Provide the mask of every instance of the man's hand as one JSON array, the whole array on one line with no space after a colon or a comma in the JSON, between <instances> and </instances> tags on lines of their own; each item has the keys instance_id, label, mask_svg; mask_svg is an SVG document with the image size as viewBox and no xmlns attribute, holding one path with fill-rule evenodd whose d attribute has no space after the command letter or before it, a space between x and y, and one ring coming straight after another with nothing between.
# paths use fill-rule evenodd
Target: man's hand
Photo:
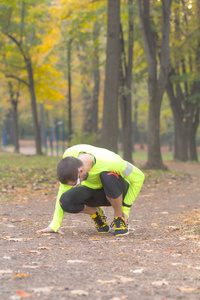
<instances>
[{"instance_id":1,"label":"man's hand","mask_svg":"<svg viewBox=\"0 0 200 300\"><path fill-rule=\"evenodd\" d=\"M55 231L49 227L45 228L41 230L38 230L37 233L54 233ZM57 231L57 233L62 234L64 234L64 232L59 228Z\"/></svg>"}]
</instances>

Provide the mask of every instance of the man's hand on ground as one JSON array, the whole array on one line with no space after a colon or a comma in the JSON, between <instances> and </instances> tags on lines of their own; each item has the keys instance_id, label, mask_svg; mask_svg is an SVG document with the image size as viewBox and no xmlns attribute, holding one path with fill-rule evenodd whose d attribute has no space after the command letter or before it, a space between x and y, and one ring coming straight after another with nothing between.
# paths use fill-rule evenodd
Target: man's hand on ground
<instances>
[{"instance_id":1,"label":"man's hand on ground","mask_svg":"<svg viewBox=\"0 0 200 300\"><path fill-rule=\"evenodd\" d=\"M55 231L49 227L45 228L41 230L38 230L37 233L54 233ZM64 232L59 228L57 231L57 233L62 234L64 234Z\"/></svg>"}]
</instances>

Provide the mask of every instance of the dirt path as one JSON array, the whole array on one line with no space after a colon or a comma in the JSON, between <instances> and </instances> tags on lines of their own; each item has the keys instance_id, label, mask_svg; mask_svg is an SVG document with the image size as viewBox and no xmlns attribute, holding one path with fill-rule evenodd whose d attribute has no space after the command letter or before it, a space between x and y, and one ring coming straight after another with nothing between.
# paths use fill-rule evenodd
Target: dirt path
<instances>
[{"instance_id":1,"label":"dirt path","mask_svg":"<svg viewBox=\"0 0 200 300\"><path fill-rule=\"evenodd\" d=\"M102 235L97 234L91 220L86 215L74 215L66 214L62 224L62 229L66 232L63 237L56 234L36 235L36 230L47 225L51 219L53 213L57 186L52 193L35 189L28 198L23 191L13 192L13 202L6 201L5 194L2 200L0 214L1 237L0 300L12 299L16 300L25 298L45 300L79 299L106 300L138 299L143 300L186 299L195 300L200 299L200 234L199 228L200 204L200 165L180 164L172 162L166 163L172 169L187 173L190 175L172 175L168 173L160 180L146 181L138 198L132 207L130 222L130 234L122 238L114 238L113 233ZM106 208L109 222L112 222L112 208Z\"/></svg>"}]
</instances>

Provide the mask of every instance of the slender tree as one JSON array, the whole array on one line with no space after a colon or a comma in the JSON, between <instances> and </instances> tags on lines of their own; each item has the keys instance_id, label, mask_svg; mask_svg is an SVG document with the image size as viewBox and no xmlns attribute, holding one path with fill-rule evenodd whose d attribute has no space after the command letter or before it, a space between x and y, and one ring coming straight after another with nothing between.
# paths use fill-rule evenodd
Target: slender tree
<instances>
[{"instance_id":1,"label":"slender tree","mask_svg":"<svg viewBox=\"0 0 200 300\"><path fill-rule=\"evenodd\" d=\"M72 136L72 96L71 87L72 83L71 76L71 53L72 43L72 39L70 39L67 44L67 70L68 88L68 143L70 144Z\"/></svg>"},{"instance_id":2,"label":"slender tree","mask_svg":"<svg viewBox=\"0 0 200 300\"><path fill-rule=\"evenodd\" d=\"M107 38L106 61L105 83L104 94L103 122L102 127L102 135L101 142L102 146L107 148L116 152L118 151L118 94L119 90L120 70L120 7L120 0L108 0L107 17Z\"/></svg>"},{"instance_id":3,"label":"slender tree","mask_svg":"<svg viewBox=\"0 0 200 300\"><path fill-rule=\"evenodd\" d=\"M20 84L19 82L16 91L14 91L13 85L11 81L8 81L8 86L9 90L10 98L12 109L13 120L14 142L14 152L19 153L19 139L18 122L18 106L19 98Z\"/></svg>"},{"instance_id":4,"label":"slender tree","mask_svg":"<svg viewBox=\"0 0 200 300\"><path fill-rule=\"evenodd\" d=\"M132 79L133 57L133 49L134 37L133 14L133 0L129 0L128 3L128 59L126 59L126 56L124 44L123 32L122 25L120 32L121 32L120 36L121 48L121 74L120 101L121 105L122 127L122 138L123 158L128 161L132 162L132 105L132 101L131 97L132 91Z\"/></svg>"},{"instance_id":5,"label":"slender tree","mask_svg":"<svg viewBox=\"0 0 200 300\"><path fill-rule=\"evenodd\" d=\"M18 81L23 83L28 87L30 95L31 101L31 106L33 119L34 129L34 133L36 145L36 152L38 155L42 154L41 146L41 142L39 126L37 113L37 109L35 89L34 75L31 56L29 50L29 48L27 44L27 39L25 27L25 16L26 12L25 1L21 1L21 10L20 23L18 37L17 39L16 34L14 31L14 24L12 24L12 10L9 11L8 18L8 24L5 24L4 31L5 36L7 36L11 42L13 42L21 54L24 61L27 74L28 80L25 80L19 77L14 74L7 73L6 76L8 78L12 78L17 80Z\"/></svg>"},{"instance_id":6,"label":"slender tree","mask_svg":"<svg viewBox=\"0 0 200 300\"><path fill-rule=\"evenodd\" d=\"M188 159L196 161L198 160L196 146L196 142L195 138L199 123L200 87L199 75L200 69L200 39L198 33L200 29L200 23L199 19L200 15L200 6L199 1L196 2L192 24L195 25L195 19L196 21L196 27L198 31L192 29L191 33L189 29L189 20L192 18L187 15L192 12L186 7L185 2L186 1L182 0L181 4L176 0L175 3L176 3L174 13L174 37L177 45L173 50L173 54L171 57L171 63L167 87L167 91L174 118L175 129L174 154L174 158L183 161L187 161ZM195 37L191 48L191 41L188 48L187 40L184 40L186 36ZM181 15L181 9L185 13Z\"/></svg>"},{"instance_id":7,"label":"slender tree","mask_svg":"<svg viewBox=\"0 0 200 300\"><path fill-rule=\"evenodd\" d=\"M168 75L169 63L169 44L170 22L170 9L172 0L162 0L162 33L160 53L157 52L157 43L158 35L156 31L156 24L153 24L150 13L150 0L137 0L140 19L144 44L145 53L147 58L148 66L148 81L149 103L148 132L148 160L146 164L147 168L158 169L165 169L162 159L160 147L160 114L161 104L164 92L166 87ZM157 58L159 54L160 58L160 62L158 64Z\"/></svg>"},{"instance_id":8,"label":"slender tree","mask_svg":"<svg viewBox=\"0 0 200 300\"><path fill-rule=\"evenodd\" d=\"M92 114L91 118L92 132L97 134L98 132L98 104L99 100L100 82L100 73L99 66L100 62L99 55L99 41L100 29L100 25L98 21L97 20L94 24L93 29L93 43L94 47L93 58L92 64L93 62L93 70L94 84L92 96Z\"/></svg>"}]
</instances>

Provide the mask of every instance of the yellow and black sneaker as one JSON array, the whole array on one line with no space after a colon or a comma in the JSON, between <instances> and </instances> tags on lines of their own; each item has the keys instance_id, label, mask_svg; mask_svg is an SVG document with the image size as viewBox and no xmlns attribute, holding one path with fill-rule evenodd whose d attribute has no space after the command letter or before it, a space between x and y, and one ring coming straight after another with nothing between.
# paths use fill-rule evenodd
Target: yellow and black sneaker
<instances>
[{"instance_id":1,"label":"yellow and black sneaker","mask_svg":"<svg viewBox=\"0 0 200 300\"><path fill-rule=\"evenodd\" d=\"M95 224L96 227L98 232L101 233L108 233L110 230L110 228L106 221L106 217L107 218L104 210L99 207L98 206L99 211L92 215L91 214L91 218Z\"/></svg>"},{"instance_id":2,"label":"yellow and black sneaker","mask_svg":"<svg viewBox=\"0 0 200 300\"><path fill-rule=\"evenodd\" d=\"M114 227L114 235L117 236L128 235L129 233L129 231L128 224L125 223L125 219L122 217L115 217L113 221L110 226L111 227L115 226Z\"/></svg>"}]
</instances>

